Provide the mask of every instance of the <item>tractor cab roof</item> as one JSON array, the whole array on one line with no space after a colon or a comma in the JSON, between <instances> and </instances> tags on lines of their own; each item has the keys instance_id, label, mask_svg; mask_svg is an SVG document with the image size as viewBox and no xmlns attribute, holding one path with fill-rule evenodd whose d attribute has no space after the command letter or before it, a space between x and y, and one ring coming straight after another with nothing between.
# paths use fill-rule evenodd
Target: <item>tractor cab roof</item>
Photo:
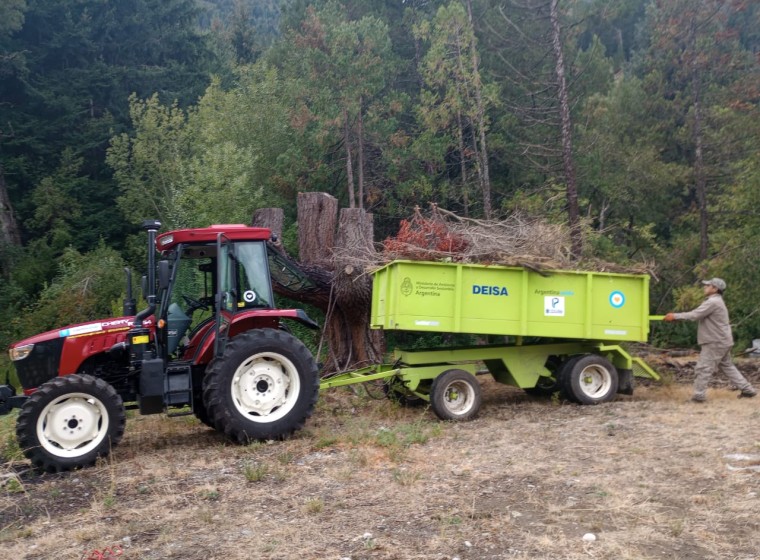
<instances>
[{"instance_id":1,"label":"tractor cab roof","mask_svg":"<svg viewBox=\"0 0 760 560\"><path fill-rule=\"evenodd\" d=\"M269 228L251 227L241 224L220 224L202 228L184 229L167 232L156 236L156 247L159 252L171 250L180 243L209 243L216 242L219 233L223 233L225 237L232 241L265 241L270 239L271 233Z\"/></svg>"}]
</instances>

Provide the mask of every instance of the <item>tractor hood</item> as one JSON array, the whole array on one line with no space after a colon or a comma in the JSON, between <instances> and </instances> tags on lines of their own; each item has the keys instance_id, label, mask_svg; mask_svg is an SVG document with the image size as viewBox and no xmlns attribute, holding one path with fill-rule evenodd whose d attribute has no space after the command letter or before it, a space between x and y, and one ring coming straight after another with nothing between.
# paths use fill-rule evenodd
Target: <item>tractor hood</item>
<instances>
[{"instance_id":1,"label":"tractor hood","mask_svg":"<svg viewBox=\"0 0 760 560\"><path fill-rule=\"evenodd\" d=\"M134 317L126 316L76 324L39 334L14 343L10 346L9 355L12 361L23 389L27 393L57 375L64 375L80 371L83 363L90 357L110 350L114 345L123 341L134 321ZM152 326L155 319L151 316L142 323L146 326Z\"/></svg>"},{"instance_id":2,"label":"tractor hood","mask_svg":"<svg viewBox=\"0 0 760 560\"><path fill-rule=\"evenodd\" d=\"M134 317L129 316L125 317L113 318L93 321L85 323L69 325L60 329L44 332L11 344L10 350L12 350L33 344L64 338L75 337L87 337L102 334L112 334L116 332L129 330L133 323ZM153 316L142 322L147 327L151 327L153 323Z\"/></svg>"}]
</instances>

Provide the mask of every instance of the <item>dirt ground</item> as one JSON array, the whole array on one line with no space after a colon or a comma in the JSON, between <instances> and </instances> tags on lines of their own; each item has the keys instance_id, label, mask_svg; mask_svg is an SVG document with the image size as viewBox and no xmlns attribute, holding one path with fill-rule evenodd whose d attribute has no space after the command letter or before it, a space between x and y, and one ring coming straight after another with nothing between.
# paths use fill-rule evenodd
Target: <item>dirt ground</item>
<instances>
[{"instance_id":1,"label":"dirt ground","mask_svg":"<svg viewBox=\"0 0 760 560\"><path fill-rule=\"evenodd\" d=\"M5 418L1 426L6 463L0 468L0 554L1 558L50 559L119 558L130 559L461 559L760 559L760 399L736 399L737 393L719 383L708 392L708 404L688 403L693 356L659 355L649 359L667 377L662 383L637 385L635 395L597 406L579 406L552 399L535 398L481 376L485 399L478 419L463 423L441 423L427 408L405 408L344 389L325 391L307 428L288 441L235 446L191 417L130 416L122 445L96 467L57 475L38 475L13 451L12 418ZM757 361L742 360L738 365L760 388Z\"/></svg>"}]
</instances>

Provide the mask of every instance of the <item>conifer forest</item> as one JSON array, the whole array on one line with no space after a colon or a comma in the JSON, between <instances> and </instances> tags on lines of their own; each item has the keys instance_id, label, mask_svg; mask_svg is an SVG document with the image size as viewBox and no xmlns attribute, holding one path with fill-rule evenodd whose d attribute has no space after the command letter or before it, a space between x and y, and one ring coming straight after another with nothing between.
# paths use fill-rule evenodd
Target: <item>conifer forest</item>
<instances>
[{"instance_id":1,"label":"conifer forest","mask_svg":"<svg viewBox=\"0 0 760 560\"><path fill-rule=\"evenodd\" d=\"M398 234L400 222L432 204L459 216L488 221L518 214L568 228L571 255L651 270L651 314L690 309L702 299L697 280L717 276L727 280L726 300L740 351L760 336L760 2L743 0L1 0L0 5L0 348L0 372L8 369L5 350L12 341L63 325L119 314L124 293L124 268L145 269L144 219L159 219L164 230L222 223L248 223L260 208L284 208L283 244L296 254L298 192L328 192L343 206L373 213L376 242ZM656 326L651 342L664 346L694 345L693 323Z\"/></svg>"}]
</instances>

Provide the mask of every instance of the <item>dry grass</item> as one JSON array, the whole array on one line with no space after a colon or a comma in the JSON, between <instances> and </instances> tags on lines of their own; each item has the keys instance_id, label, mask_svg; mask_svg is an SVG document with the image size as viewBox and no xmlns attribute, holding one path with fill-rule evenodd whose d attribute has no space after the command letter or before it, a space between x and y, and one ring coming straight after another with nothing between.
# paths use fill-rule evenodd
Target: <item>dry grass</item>
<instances>
[{"instance_id":1,"label":"dry grass","mask_svg":"<svg viewBox=\"0 0 760 560\"><path fill-rule=\"evenodd\" d=\"M95 468L58 475L35 475L24 461L7 462L1 472L6 482L0 497L0 544L5 558L80 559L90 551L121 544L124 558L407 559L595 558L600 559L758 559L759 555L760 472L751 468L760 462L760 400L740 400L726 388L712 388L708 405L687 404L690 386L676 382L637 389L636 395L593 408L535 399L483 377L485 402L479 419L464 424L441 423L426 409L403 409L338 388L325 392L308 427L290 441L234 447L193 420L157 417L131 417L122 446ZM596 542L583 542L582 535L590 532L598 536ZM7 440L11 422L6 418L3 422Z\"/></svg>"}]
</instances>

